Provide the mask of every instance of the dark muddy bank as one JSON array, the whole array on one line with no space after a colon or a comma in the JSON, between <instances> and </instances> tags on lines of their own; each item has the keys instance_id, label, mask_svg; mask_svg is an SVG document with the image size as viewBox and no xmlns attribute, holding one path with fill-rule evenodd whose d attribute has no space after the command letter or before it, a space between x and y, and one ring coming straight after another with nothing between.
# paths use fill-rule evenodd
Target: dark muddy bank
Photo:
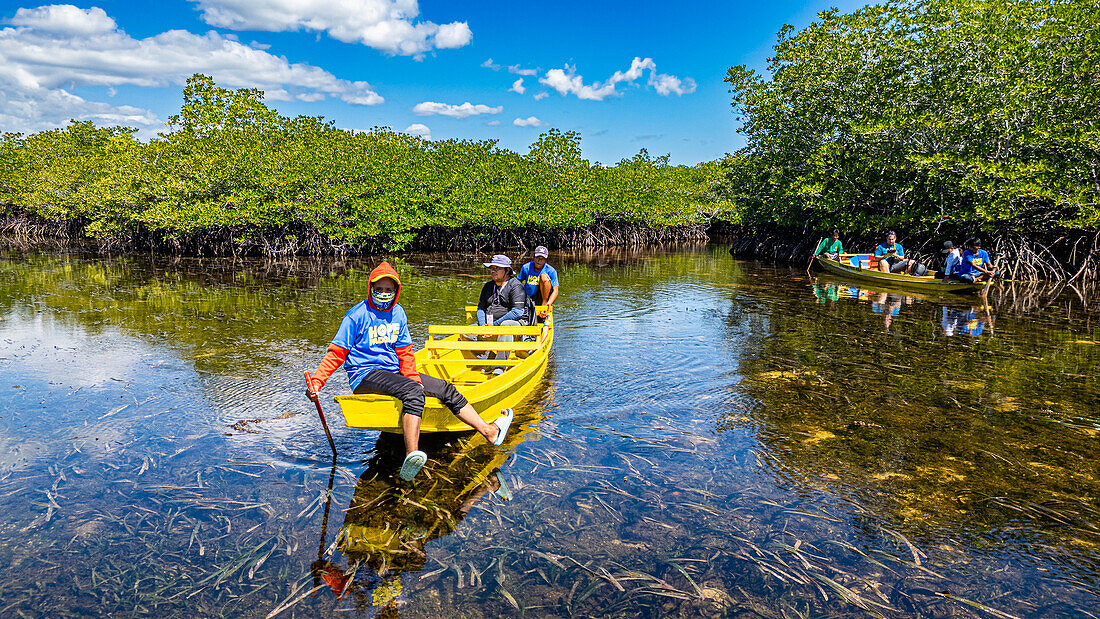
<instances>
[{"instance_id":1,"label":"dark muddy bank","mask_svg":"<svg viewBox=\"0 0 1100 619\"><path fill-rule=\"evenodd\" d=\"M139 227L124 235L97 238L88 233L93 220L50 221L23 213L17 213L0 218L0 248L24 250L71 250L94 253L149 252L168 255L226 257L352 256L392 253L392 238L376 238L360 245L332 239L306 224L263 230L245 227L223 227L171 233ZM507 249L532 249L538 244L555 249L589 249L615 247L652 247L658 245L708 241L707 226L703 224L654 228L635 223L607 219L582 227L558 229L531 227L520 228L431 226L420 229L404 251L469 251L480 252Z\"/></svg>"}]
</instances>

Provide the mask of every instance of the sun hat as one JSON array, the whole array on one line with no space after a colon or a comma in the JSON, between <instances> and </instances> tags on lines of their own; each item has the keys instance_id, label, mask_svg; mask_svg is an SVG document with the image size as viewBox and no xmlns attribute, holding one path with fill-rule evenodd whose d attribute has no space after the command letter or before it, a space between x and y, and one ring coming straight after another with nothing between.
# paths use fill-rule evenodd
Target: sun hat
<instances>
[{"instance_id":1,"label":"sun hat","mask_svg":"<svg viewBox=\"0 0 1100 619\"><path fill-rule=\"evenodd\" d=\"M948 253L952 250L954 246L952 241L945 241L943 244L943 248L940 253Z\"/></svg>"},{"instance_id":2,"label":"sun hat","mask_svg":"<svg viewBox=\"0 0 1100 619\"><path fill-rule=\"evenodd\" d=\"M497 266L511 269L512 262L507 256L498 254L499 255L493 255L491 261L487 263L483 263L485 267Z\"/></svg>"},{"instance_id":3,"label":"sun hat","mask_svg":"<svg viewBox=\"0 0 1100 619\"><path fill-rule=\"evenodd\" d=\"M541 257L545 258L548 257L548 249L544 246L539 246L535 247L534 253L534 257Z\"/></svg>"}]
</instances>

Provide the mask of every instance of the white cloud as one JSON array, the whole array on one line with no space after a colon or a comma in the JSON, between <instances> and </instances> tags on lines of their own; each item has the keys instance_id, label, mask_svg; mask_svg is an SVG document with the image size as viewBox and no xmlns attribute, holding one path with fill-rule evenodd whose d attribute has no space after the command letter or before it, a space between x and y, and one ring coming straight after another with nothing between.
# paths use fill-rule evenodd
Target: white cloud
<instances>
[{"instance_id":1,"label":"white cloud","mask_svg":"<svg viewBox=\"0 0 1100 619\"><path fill-rule=\"evenodd\" d=\"M490 69L494 71L499 71L501 67L500 65L493 62L492 58L488 58L480 65L482 68L486 68Z\"/></svg>"},{"instance_id":2,"label":"white cloud","mask_svg":"<svg viewBox=\"0 0 1100 619\"><path fill-rule=\"evenodd\" d=\"M503 123L499 120L494 119L494 120L488 122L486 126L499 126Z\"/></svg>"},{"instance_id":3,"label":"white cloud","mask_svg":"<svg viewBox=\"0 0 1100 619\"><path fill-rule=\"evenodd\" d=\"M110 32L116 28L116 23L102 8L94 7L86 11L71 5L52 5L31 9L19 8L14 17L7 21L12 25L55 33L60 35L85 36Z\"/></svg>"},{"instance_id":4,"label":"white cloud","mask_svg":"<svg viewBox=\"0 0 1100 619\"><path fill-rule=\"evenodd\" d=\"M431 138L431 132L430 128L423 124L417 123L413 123L403 131L404 133L430 140Z\"/></svg>"},{"instance_id":5,"label":"white cloud","mask_svg":"<svg viewBox=\"0 0 1100 619\"><path fill-rule=\"evenodd\" d=\"M441 115L460 119L483 114L498 114L503 110L503 106L492 107L481 104L476 105L466 102L460 105L451 105L437 102L427 101L417 104L412 110L415 114L420 116Z\"/></svg>"},{"instance_id":6,"label":"white cloud","mask_svg":"<svg viewBox=\"0 0 1100 619\"><path fill-rule=\"evenodd\" d=\"M541 127L548 124L534 116L529 116L527 119L517 118L513 121L513 125L521 127Z\"/></svg>"},{"instance_id":7,"label":"white cloud","mask_svg":"<svg viewBox=\"0 0 1100 619\"><path fill-rule=\"evenodd\" d=\"M601 101L609 96L620 94L616 89L619 82L635 83L647 69L651 73L647 84L655 89L662 96L673 94L681 95L694 92L697 84L690 78L683 79L670 75L657 73L655 62L650 58L635 57L626 71L617 71L604 82L597 81L585 85L582 76L576 74L576 68L567 64L561 69L551 69L538 81L555 90L564 97L571 93L581 99Z\"/></svg>"},{"instance_id":8,"label":"white cloud","mask_svg":"<svg viewBox=\"0 0 1100 619\"><path fill-rule=\"evenodd\" d=\"M359 43L390 54L419 56L433 49L451 49L465 46L472 40L472 33L466 21L439 25L430 21L414 22L420 11L416 0L191 0L197 3L203 20L210 25L236 30L301 31L323 32L335 39L348 43Z\"/></svg>"},{"instance_id":9,"label":"white cloud","mask_svg":"<svg viewBox=\"0 0 1100 619\"><path fill-rule=\"evenodd\" d=\"M509 92L514 92L521 95L525 93L526 89L523 85L524 78L520 78L515 81L512 86L509 90Z\"/></svg>"},{"instance_id":10,"label":"white cloud","mask_svg":"<svg viewBox=\"0 0 1100 619\"><path fill-rule=\"evenodd\" d=\"M697 86L694 80L690 78L681 79L672 75L664 74L658 74L654 72L649 79L648 84L654 87L657 93L663 96L667 96L673 94L680 96L694 92Z\"/></svg>"},{"instance_id":11,"label":"white cloud","mask_svg":"<svg viewBox=\"0 0 1100 619\"><path fill-rule=\"evenodd\" d=\"M0 28L0 125L6 130L29 132L64 125L70 118L150 127L161 123L151 111L125 105L115 106L86 100L70 92L73 87L88 86L114 87L124 85L147 87L182 86L194 72L212 76L220 85L233 88L250 87L263 89L269 99L316 101L330 96L355 105L376 105L385 101L367 82L343 80L318 67L302 63L294 63L212 31L200 36L183 30L172 30L139 40L125 34L101 8L81 9L65 5L18 10L7 28Z\"/></svg>"},{"instance_id":12,"label":"white cloud","mask_svg":"<svg viewBox=\"0 0 1100 619\"><path fill-rule=\"evenodd\" d=\"M534 95L533 98L537 101L548 97L549 93L545 92L541 92Z\"/></svg>"},{"instance_id":13,"label":"white cloud","mask_svg":"<svg viewBox=\"0 0 1100 619\"><path fill-rule=\"evenodd\" d=\"M537 69L521 69L519 64L515 65L510 65L507 70L511 73L519 75L528 76L532 76L537 75L538 71Z\"/></svg>"}]
</instances>

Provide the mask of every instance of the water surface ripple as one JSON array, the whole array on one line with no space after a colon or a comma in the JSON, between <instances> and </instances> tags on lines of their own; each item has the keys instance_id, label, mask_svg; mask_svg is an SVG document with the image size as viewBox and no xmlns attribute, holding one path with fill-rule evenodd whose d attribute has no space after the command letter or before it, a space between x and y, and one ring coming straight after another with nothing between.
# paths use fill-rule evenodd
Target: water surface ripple
<instances>
[{"instance_id":1,"label":"water surface ripple","mask_svg":"<svg viewBox=\"0 0 1100 619\"><path fill-rule=\"evenodd\" d=\"M371 261L335 259L291 262L3 255L0 263L0 615L467 616L509 615L1054 617L1096 616L1100 601L1098 481L1100 318L1086 290L1005 284L986 301L964 296L931 297L731 260L722 246L665 251L553 255L562 283L554 351L545 382L517 411L517 426L502 449L469 434L427 437L430 462L415 486L398 485L392 475L402 456L399 439L344 427L336 405L324 398L340 457L334 465L313 409L302 393L301 371L314 368L346 309L362 298ZM478 255L410 255L396 261L415 341L424 342L429 324L457 322L486 277ZM325 396L348 391L342 371L328 385Z\"/></svg>"}]
</instances>

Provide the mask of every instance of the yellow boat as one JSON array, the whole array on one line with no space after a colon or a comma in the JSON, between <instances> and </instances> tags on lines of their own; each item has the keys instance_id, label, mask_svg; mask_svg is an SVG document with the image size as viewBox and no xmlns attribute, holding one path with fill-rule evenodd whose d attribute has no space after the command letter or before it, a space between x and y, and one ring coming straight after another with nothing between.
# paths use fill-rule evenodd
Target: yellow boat
<instances>
[{"instance_id":1,"label":"yellow boat","mask_svg":"<svg viewBox=\"0 0 1100 619\"><path fill-rule=\"evenodd\" d=\"M829 273L875 283L930 291L953 292L982 292L988 287L989 282L973 283L956 280L946 280L935 277L937 271L928 271L928 275L923 276L909 275L902 273L885 273L869 267L878 258L869 254L842 254L839 260L829 260L817 255L814 260L819 268Z\"/></svg>"},{"instance_id":2,"label":"yellow boat","mask_svg":"<svg viewBox=\"0 0 1100 619\"><path fill-rule=\"evenodd\" d=\"M504 408L514 408L538 386L546 369L553 340L553 315L551 306L537 306L536 311L547 311L548 315L543 323L535 326L503 326L433 325L429 326L429 338L423 349L415 353L417 372L452 382L487 422L495 421ZM401 434L400 414L402 406L399 400L388 396L372 395L339 395L334 400L339 404L347 426ZM420 432L446 432L469 431L470 427L460 420L435 397L426 397ZM484 341L466 339L463 335L506 335L514 335L516 342ZM466 323L475 323L477 306L466 306ZM508 351L512 353L506 361L491 358L497 351ZM505 368L501 375L486 374L485 370L497 367ZM490 359L478 359L477 354L486 351L490 351Z\"/></svg>"}]
</instances>

